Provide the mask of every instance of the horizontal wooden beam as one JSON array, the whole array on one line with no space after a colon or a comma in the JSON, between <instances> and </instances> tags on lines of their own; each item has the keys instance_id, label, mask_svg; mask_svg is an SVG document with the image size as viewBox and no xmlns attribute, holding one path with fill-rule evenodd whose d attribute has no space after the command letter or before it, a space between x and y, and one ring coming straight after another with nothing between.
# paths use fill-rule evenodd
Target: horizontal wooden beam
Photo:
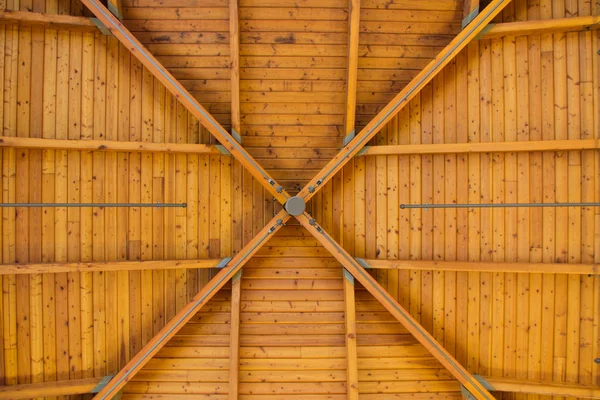
<instances>
[{"instance_id":1,"label":"horizontal wooden beam","mask_svg":"<svg viewBox=\"0 0 600 400\"><path fill-rule=\"evenodd\" d=\"M184 269L199 269L216 268L223 260L221 259L205 259L201 260L163 260L141 261L92 262L66 263L47 263L25 264L8 264L0 265L0 275L21 274L57 273L72 272L122 271L143 270Z\"/></svg>"},{"instance_id":2,"label":"horizontal wooden beam","mask_svg":"<svg viewBox=\"0 0 600 400\"><path fill-rule=\"evenodd\" d=\"M481 377L492 387L491 391L496 391L533 394L553 396L561 396L579 398L596 399L600 399L600 386L594 385L587 385L563 382L547 382L527 380L522 380L500 377L487 377Z\"/></svg>"},{"instance_id":3,"label":"horizontal wooden beam","mask_svg":"<svg viewBox=\"0 0 600 400\"><path fill-rule=\"evenodd\" d=\"M367 147L358 155L404 155L429 154L481 153L500 152L526 152L549 151L564 151L593 150L600 149L600 140L596 139L586 139L584 140L560 140L538 141L504 142L466 143L428 144L402 145L388 145Z\"/></svg>"},{"instance_id":4,"label":"horizontal wooden beam","mask_svg":"<svg viewBox=\"0 0 600 400\"><path fill-rule=\"evenodd\" d=\"M546 34L590 30L600 29L600 16L589 16L553 19L541 20L535 20L494 24L490 24L476 39L483 39L500 38L506 36L516 36Z\"/></svg>"},{"instance_id":5,"label":"horizontal wooden beam","mask_svg":"<svg viewBox=\"0 0 600 400\"><path fill-rule=\"evenodd\" d=\"M87 378L81 379L59 381L17 385L7 386L0 386L0 400L8 400L23 399L73 395L91 393L97 386L100 382L102 378Z\"/></svg>"},{"instance_id":6,"label":"horizontal wooden beam","mask_svg":"<svg viewBox=\"0 0 600 400\"><path fill-rule=\"evenodd\" d=\"M161 143L97 140L71 140L32 138L9 137L0 137L0 147L26 148L35 149L53 149L76 150L105 151L142 152L155 152L176 153L199 154L221 154L217 147L212 145L198 144Z\"/></svg>"},{"instance_id":7,"label":"horizontal wooden beam","mask_svg":"<svg viewBox=\"0 0 600 400\"><path fill-rule=\"evenodd\" d=\"M452 261L399 260L375 259L370 259L366 260L358 259L359 263L374 269L395 269L418 270L452 271L495 272L528 273L554 273L569 274L596 275L600 274L600 264L576 264L534 263L486 262Z\"/></svg>"},{"instance_id":8,"label":"horizontal wooden beam","mask_svg":"<svg viewBox=\"0 0 600 400\"><path fill-rule=\"evenodd\" d=\"M74 31L93 32L98 31L97 26L89 19L91 18L57 14L49 14L23 11L3 10L0 13L0 24L17 24L23 26L33 26L51 29L68 29Z\"/></svg>"}]
</instances>

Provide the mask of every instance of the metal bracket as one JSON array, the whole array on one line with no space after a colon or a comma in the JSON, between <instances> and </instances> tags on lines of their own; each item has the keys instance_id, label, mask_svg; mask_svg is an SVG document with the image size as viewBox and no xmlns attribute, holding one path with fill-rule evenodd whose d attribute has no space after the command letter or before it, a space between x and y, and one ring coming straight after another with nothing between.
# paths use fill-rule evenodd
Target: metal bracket
<instances>
[{"instance_id":1,"label":"metal bracket","mask_svg":"<svg viewBox=\"0 0 600 400\"><path fill-rule=\"evenodd\" d=\"M479 6L478 6L466 16L465 17L462 21L462 29L463 29L471 22L476 18L480 11Z\"/></svg>"},{"instance_id":2,"label":"metal bracket","mask_svg":"<svg viewBox=\"0 0 600 400\"><path fill-rule=\"evenodd\" d=\"M220 269L224 268L232 259L232 257L224 257L215 267L215 268Z\"/></svg>"},{"instance_id":3,"label":"metal bracket","mask_svg":"<svg viewBox=\"0 0 600 400\"><path fill-rule=\"evenodd\" d=\"M283 225L283 221L282 219L278 219L274 225L268 230L268 234L272 234L276 229L278 226Z\"/></svg>"},{"instance_id":4,"label":"metal bracket","mask_svg":"<svg viewBox=\"0 0 600 400\"><path fill-rule=\"evenodd\" d=\"M240 145L242 142L242 138L240 134L234 129L232 127L231 131L231 135Z\"/></svg>"},{"instance_id":5,"label":"metal bracket","mask_svg":"<svg viewBox=\"0 0 600 400\"><path fill-rule=\"evenodd\" d=\"M357 156L362 156L366 154L371 146L367 146L369 145L362 147L356 155Z\"/></svg>"},{"instance_id":6,"label":"metal bracket","mask_svg":"<svg viewBox=\"0 0 600 400\"><path fill-rule=\"evenodd\" d=\"M483 377L480 375L473 375L474 379L478 381L486 390L491 391L495 391L494 387Z\"/></svg>"},{"instance_id":7,"label":"metal bracket","mask_svg":"<svg viewBox=\"0 0 600 400\"><path fill-rule=\"evenodd\" d=\"M93 17L89 19L97 26L97 27L103 35L108 36L114 36L110 30L97 18Z\"/></svg>"},{"instance_id":8,"label":"metal bracket","mask_svg":"<svg viewBox=\"0 0 600 400\"><path fill-rule=\"evenodd\" d=\"M346 268L343 268L343 274L344 278L348 280L353 286L355 282L354 277Z\"/></svg>"},{"instance_id":9,"label":"metal bracket","mask_svg":"<svg viewBox=\"0 0 600 400\"><path fill-rule=\"evenodd\" d=\"M489 23L486 27L482 29L478 35L473 38L473 40L481 40L484 35L492 29L495 25L494 23Z\"/></svg>"},{"instance_id":10,"label":"metal bracket","mask_svg":"<svg viewBox=\"0 0 600 400\"><path fill-rule=\"evenodd\" d=\"M344 147L350 143L353 138L354 138L356 134L354 129L344 137L343 141L343 145Z\"/></svg>"},{"instance_id":11,"label":"metal bracket","mask_svg":"<svg viewBox=\"0 0 600 400\"><path fill-rule=\"evenodd\" d=\"M101 391L108 383L114 376L115 375L107 375L109 376L104 376L98 383L90 392L91 393L97 393Z\"/></svg>"},{"instance_id":12,"label":"metal bracket","mask_svg":"<svg viewBox=\"0 0 600 400\"><path fill-rule=\"evenodd\" d=\"M241 279L242 275L242 271L240 268L240 270L236 272L232 278L232 283L234 283L239 280Z\"/></svg>"},{"instance_id":13,"label":"metal bracket","mask_svg":"<svg viewBox=\"0 0 600 400\"><path fill-rule=\"evenodd\" d=\"M369 269L371 268L369 264L364 259L360 258L355 258L355 260L359 265L365 269Z\"/></svg>"},{"instance_id":14,"label":"metal bracket","mask_svg":"<svg viewBox=\"0 0 600 400\"><path fill-rule=\"evenodd\" d=\"M226 155L231 155L231 153L222 145L218 144L214 146L219 150L219 151L221 154Z\"/></svg>"},{"instance_id":15,"label":"metal bracket","mask_svg":"<svg viewBox=\"0 0 600 400\"><path fill-rule=\"evenodd\" d=\"M110 12L120 21L123 21L123 16L118 8L110 1L108 1L107 7Z\"/></svg>"}]
</instances>

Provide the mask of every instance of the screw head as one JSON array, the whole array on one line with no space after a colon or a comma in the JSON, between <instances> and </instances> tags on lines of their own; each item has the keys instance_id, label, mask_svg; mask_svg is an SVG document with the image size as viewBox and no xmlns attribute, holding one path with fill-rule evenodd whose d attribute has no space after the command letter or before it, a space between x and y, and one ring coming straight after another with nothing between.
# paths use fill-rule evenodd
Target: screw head
<instances>
[{"instance_id":1,"label":"screw head","mask_svg":"<svg viewBox=\"0 0 600 400\"><path fill-rule=\"evenodd\" d=\"M594 361L596 364L600 364L600 356L598 359L597 357Z\"/></svg>"}]
</instances>

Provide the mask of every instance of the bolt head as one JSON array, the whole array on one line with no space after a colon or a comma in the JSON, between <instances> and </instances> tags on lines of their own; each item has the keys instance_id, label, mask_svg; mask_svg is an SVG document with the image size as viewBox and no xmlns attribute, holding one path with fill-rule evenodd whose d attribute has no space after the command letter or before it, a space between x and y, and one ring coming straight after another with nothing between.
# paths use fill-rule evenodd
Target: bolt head
<instances>
[{"instance_id":1,"label":"bolt head","mask_svg":"<svg viewBox=\"0 0 600 400\"><path fill-rule=\"evenodd\" d=\"M286 210L290 215L295 216L301 215L305 210L306 206L306 204L302 198L297 196L293 196L286 201L285 208Z\"/></svg>"}]
</instances>

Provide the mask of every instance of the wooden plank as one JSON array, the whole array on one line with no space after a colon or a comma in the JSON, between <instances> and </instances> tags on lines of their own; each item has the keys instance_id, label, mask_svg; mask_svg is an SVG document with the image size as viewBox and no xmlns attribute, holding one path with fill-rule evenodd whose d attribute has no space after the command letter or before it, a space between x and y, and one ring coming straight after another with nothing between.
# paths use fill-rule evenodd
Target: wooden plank
<instances>
[{"instance_id":1,"label":"wooden plank","mask_svg":"<svg viewBox=\"0 0 600 400\"><path fill-rule=\"evenodd\" d=\"M600 387L593 385L588 385L573 383L553 382L530 380L522 380L500 377L486 377L484 379L492 386L494 391L521 393L535 394L551 396L567 396L577 398L600 399Z\"/></svg>"},{"instance_id":2,"label":"wooden plank","mask_svg":"<svg viewBox=\"0 0 600 400\"><path fill-rule=\"evenodd\" d=\"M255 236L253 240L238 253L199 293L174 316L156 336L145 345L137 355L130 360L127 365L93 398L97 400L110 398L116 393L164 346L195 314L201 308L240 270L248 258L255 254L262 246L290 217L285 211L281 211Z\"/></svg>"},{"instance_id":3,"label":"wooden plank","mask_svg":"<svg viewBox=\"0 0 600 400\"><path fill-rule=\"evenodd\" d=\"M492 395L461 366L428 332L396 301L340 246L313 220L306 213L296 217L301 224L319 240L322 244L395 318L399 320L412 335L431 352L434 357L464 386L478 399L493 399Z\"/></svg>"},{"instance_id":4,"label":"wooden plank","mask_svg":"<svg viewBox=\"0 0 600 400\"><path fill-rule=\"evenodd\" d=\"M411 145L395 145L373 146L368 147L359 155L421 154L444 154L465 153L469 154L486 153L519 152L536 152L541 151L592 150L600 148L600 141L595 139L574 139L568 140L528 141L506 142L470 143L450 143Z\"/></svg>"},{"instance_id":5,"label":"wooden plank","mask_svg":"<svg viewBox=\"0 0 600 400\"><path fill-rule=\"evenodd\" d=\"M600 264L596 263L585 264L579 263L568 264L560 263L545 263L533 262L529 263L509 262L454 261L403 260L368 259L364 261L373 269L397 269L420 270L449 271L501 272L528 273L565 274L588 275L597 274L600 270Z\"/></svg>"},{"instance_id":6,"label":"wooden plank","mask_svg":"<svg viewBox=\"0 0 600 400\"><path fill-rule=\"evenodd\" d=\"M358 400L359 396L358 359L357 361L357 342L356 319L355 292L354 278L350 276L348 272L344 271L344 288L345 320L346 353L347 363L347 400Z\"/></svg>"},{"instance_id":7,"label":"wooden plank","mask_svg":"<svg viewBox=\"0 0 600 400\"><path fill-rule=\"evenodd\" d=\"M355 131L357 87L358 75L358 59L360 19L360 0L349 0L348 35L348 61L346 79L346 99L345 132L345 136L352 135Z\"/></svg>"},{"instance_id":8,"label":"wooden plank","mask_svg":"<svg viewBox=\"0 0 600 400\"><path fill-rule=\"evenodd\" d=\"M229 66L231 74L231 121L232 131L235 131L239 135L241 131L240 91L240 33L238 9L238 0L229 0L229 31L230 59Z\"/></svg>"},{"instance_id":9,"label":"wooden plank","mask_svg":"<svg viewBox=\"0 0 600 400\"><path fill-rule=\"evenodd\" d=\"M153 270L176 269L180 268L191 269L207 269L214 268L220 263L222 259L183 260L159 260L137 261L86 262L60 263L59 262L49 263L5 264L0 265L0 275L25 274L50 273L77 272L121 271Z\"/></svg>"},{"instance_id":10,"label":"wooden plank","mask_svg":"<svg viewBox=\"0 0 600 400\"><path fill-rule=\"evenodd\" d=\"M488 23L511 1L508 0L493 0L473 21L469 28L464 30L437 55L435 59L412 80L387 106L383 108L371 122L365 126L357 136L349 143L297 194L306 201L313 196L317 188L321 187L337 173L368 141L396 115L398 111L407 105L414 96L442 70L444 66L448 64L484 27Z\"/></svg>"},{"instance_id":11,"label":"wooden plank","mask_svg":"<svg viewBox=\"0 0 600 400\"><path fill-rule=\"evenodd\" d=\"M0 24L17 24L21 26L32 27L39 27L49 29L68 29L72 31L85 32L97 32L98 28L89 18L77 16L54 14L48 14L35 12L11 10L2 10L0 13Z\"/></svg>"},{"instance_id":12,"label":"wooden plank","mask_svg":"<svg viewBox=\"0 0 600 400\"><path fill-rule=\"evenodd\" d=\"M241 270L232 278L231 305L230 336L229 374L229 400L237 400L239 395L240 346L240 312L241 290L241 278L242 272Z\"/></svg>"},{"instance_id":13,"label":"wooden plank","mask_svg":"<svg viewBox=\"0 0 600 400\"><path fill-rule=\"evenodd\" d=\"M7 386L0 386L0 400L10 400L34 398L38 397L61 396L73 395L90 393L98 384L102 378L86 378L81 379L58 381Z\"/></svg>"},{"instance_id":14,"label":"wooden plank","mask_svg":"<svg viewBox=\"0 0 600 400\"><path fill-rule=\"evenodd\" d=\"M573 32L600 29L600 16L584 16L564 18L558 18L542 20L533 20L492 24L481 36L475 39L482 39L499 38L507 36L514 36L548 34L566 32Z\"/></svg>"},{"instance_id":15,"label":"wooden plank","mask_svg":"<svg viewBox=\"0 0 600 400\"><path fill-rule=\"evenodd\" d=\"M0 147L7 147L37 149L85 150L94 151L133 152L148 152L167 153L190 154L221 154L215 146L210 145L187 143L159 143L105 140L72 140L29 138L20 138L4 136L0 138Z\"/></svg>"},{"instance_id":16,"label":"wooden plank","mask_svg":"<svg viewBox=\"0 0 600 400\"><path fill-rule=\"evenodd\" d=\"M290 197L285 190L271 178L269 174L260 167L248 152L241 147L205 108L201 106L183 86L160 63L106 8L96 0L81 0L85 5L97 16L126 47L132 51L134 56L139 59L150 72L185 106L227 149L280 203L284 203Z\"/></svg>"}]
</instances>

